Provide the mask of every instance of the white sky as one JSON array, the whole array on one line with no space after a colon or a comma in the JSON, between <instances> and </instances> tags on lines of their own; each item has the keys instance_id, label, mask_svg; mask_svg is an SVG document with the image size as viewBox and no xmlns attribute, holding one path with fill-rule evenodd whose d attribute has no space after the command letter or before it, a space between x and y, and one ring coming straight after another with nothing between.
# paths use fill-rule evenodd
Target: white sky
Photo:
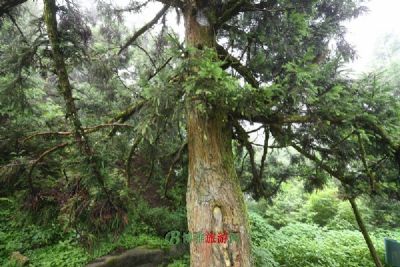
<instances>
[{"instance_id":1,"label":"white sky","mask_svg":"<svg viewBox=\"0 0 400 267\"><path fill-rule=\"evenodd\" d=\"M385 35L390 33L396 35L400 40L400 0L371 0L367 5L369 9L369 12L346 24L348 29L347 40L354 45L357 51L358 57L352 64L348 65L357 72L364 72L368 70L372 62L371 62L373 58L375 47L381 38Z\"/></svg>"}]
</instances>

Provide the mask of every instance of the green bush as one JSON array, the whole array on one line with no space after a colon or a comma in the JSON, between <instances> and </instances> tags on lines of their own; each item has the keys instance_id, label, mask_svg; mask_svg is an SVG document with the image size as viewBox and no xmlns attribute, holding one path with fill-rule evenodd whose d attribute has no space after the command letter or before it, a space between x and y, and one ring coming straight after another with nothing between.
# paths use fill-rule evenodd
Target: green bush
<instances>
[{"instance_id":1,"label":"green bush","mask_svg":"<svg viewBox=\"0 0 400 267\"><path fill-rule=\"evenodd\" d=\"M279 228L295 222L301 220L304 216L302 213L302 208L307 200L307 195L302 191L303 186L302 182L294 180L289 183L285 183L282 185L281 192L274 198L273 203L268 204L264 201L260 201L259 204L254 204L252 209L266 218L267 223L277 228Z\"/></svg>"},{"instance_id":2,"label":"green bush","mask_svg":"<svg viewBox=\"0 0 400 267\"><path fill-rule=\"evenodd\" d=\"M28 253L27 255L30 259L31 265L29 266L36 267L51 267L55 266L62 267L78 267L84 265L90 259L90 255L86 252L84 248L80 247L77 243L71 240L67 240L61 241L58 244L34 250Z\"/></svg>"},{"instance_id":3,"label":"green bush","mask_svg":"<svg viewBox=\"0 0 400 267\"><path fill-rule=\"evenodd\" d=\"M168 267L186 267L190 266L190 257L189 255L185 255L179 259L174 260L173 262L168 265Z\"/></svg>"},{"instance_id":4,"label":"green bush","mask_svg":"<svg viewBox=\"0 0 400 267\"><path fill-rule=\"evenodd\" d=\"M327 225L336 215L338 208L340 202L336 195L336 191L333 189L325 190L314 193L310 196L307 207L308 213L309 222L317 224L321 226Z\"/></svg>"},{"instance_id":5,"label":"green bush","mask_svg":"<svg viewBox=\"0 0 400 267\"><path fill-rule=\"evenodd\" d=\"M182 232L187 232L187 227L186 212L184 208L173 210L166 207L161 207L151 208L145 201L140 201L135 210L137 216L139 220L147 225L154 230L155 233L160 236L163 236L170 231L175 230Z\"/></svg>"},{"instance_id":6,"label":"green bush","mask_svg":"<svg viewBox=\"0 0 400 267\"><path fill-rule=\"evenodd\" d=\"M116 250L125 249L130 249L139 246L146 246L150 248L165 248L169 247L169 243L162 238L154 235L154 229L140 221L136 214L129 214L129 225L118 236L111 234L100 236L95 236L85 233L77 233L71 229L69 232L63 232L60 225L55 221L51 221L46 225L37 225L27 220L23 220L17 210L17 203L11 200L0 199L0 266L6 266L10 267L15 266L15 262L10 260L10 256L13 251L18 251L29 258L30 266L38 266L42 267L51 266L65 266L67 267L82 266L91 260L110 253ZM93 246L90 248L81 246L79 239L83 237L89 238Z\"/></svg>"},{"instance_id":7,"label":"green bush","mask_svg":"<svg viewBox=\"0 0 400 267\"><path fill-rule=\"evenodd\" d=\"M373 267L375 266L370 256L368 248L361 233L357 230L329 230L328 228L302 223L293 223L276 230L265 221L260 215L250 212L251 225L253 246L252 250L255 266L279 266L302 267ZM386 230L379 230L369 233L382 260L384 263L384 237L400 240L400 231L394 229L390 231Z\"/></svg>"}]
</instances>

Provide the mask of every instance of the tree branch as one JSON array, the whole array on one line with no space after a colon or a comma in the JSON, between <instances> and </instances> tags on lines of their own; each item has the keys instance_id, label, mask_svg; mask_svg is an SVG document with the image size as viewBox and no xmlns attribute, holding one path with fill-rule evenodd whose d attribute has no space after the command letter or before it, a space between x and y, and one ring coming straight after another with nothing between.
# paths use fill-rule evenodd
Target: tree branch
<instances>
[{"instance_id":1,"label":"tree branch","mask_svg":"<svg viewBox=\"0 0 400 267\"><path fill-rule=\"evenodd\" d=\"M137 148L142 140L142 136L140 134L136 139L131 148L126 162L126 171L128 183L128 185L132 176L133 176L132 171L132 160Z\"/></svg>"},{"instance_id":2,"label":"tree branch","mask_svg":"<svg viewBox=\"0 0 400 267\"><path fill-rule=\"evenodd\" d=\"M227 63L223 68L229 67L229 66L236 70L246 81L247 82L255 88L259 88L259 84L249 69L242 65L240 61L231 55L221 45L217 44L216 49L220 60L227 62Z\"/></svg>"},{"instance_id":3,"label":"tree branch","mask_svg":"<svg viewBox=\"0 0 400 267\"><path fill-rule=\"evenodd\" d=\"M126 48L127 48L133 43L135 42L137 38L138 38L153 26L157 23L157 22L164 14L168 9L171 6L169 5L165 5L156 15L151 21L146 24L135 33L121 48L118 53L119 56Z\"/></svg>"},{"instance_id":4,"label":"tree branch","mask_svg":"<svg viewBox=\"0 0 400 267\"><path fill-rule=\"evenodd\" d=\"M167 175L165 179L165 186L164 193L164 197L168 197L167 195L168 187L171 175L172 175L172 172L175 166L181 158L182 157L182 153L187 150L188 144L186 141L184 144L182 144L178 151L175 154L175 156L171 164Z\"/></svg>"},{"instance_id":5,"label":"tree branch","mask_svg":"<svg viewBox=\"0 0 400 267\"><path fill-rule=\"evenodd\" d=\"M235 0L225 3L222 9L223 10L221 16L220 16L215 24L215 28L218 28L226 22L232 18L239 13L243 5L245 5L246 1L247 0Z\"/></svg>"},{"instance_id":6,"label":"tree branch","mask_svg":"<svg viewBox=\"0 0 400 267\"><path fill-rule=\"evenodd\" d=\"M115 117L110 120L109 123L111 123L119 121L120 122L124 122L129 119L129 117L140 110L145 105L146 101L144 100L138 100L123 111L118 113Z\"/></svg>"},{"instance_id":7,"label":"tree branch","mask_svg":"<svg viewBox=\"0 0 400 267\"><path fill-rule=\"evenodd\" d=\"M14 8L23 3L27 1L28 0L2 0L0 6L0 17L9 12Z\"/></svg>"},{"instance_id":8,"label":"tree branch","mask_svg":"<svg viewBox=\"0 0 400 267\"><path fill-rule=\"evenodd\" d=\"M290 145L297 151L304 156L315 163L319 167L326 171L327 173L336 178L344 184L348 184L348 183L339 172L332 169L328 166L322 162L323 161L319 159L314 155L313 155L301 147L296 144L292 142Z\"/></svg>"},{"instance_id":9,"label":"tree branch","mask_svg":"<svg viewBox=\"0 0 400 267\"><path fill-rule=\"evenodd\" d=\"M69 145L74 144L72 143L66 143L68 142L60 144L59 144L45 151L35 160L33 162L29 170L28 177L28 181L31 191L32 194L34 195L35 192L33 182L32 175L33 171L37 164L43 160L46 156L56 151Z\"/></svg>"},{"instance_id":10,"label":"tree branch","mask_svg":"<svg viewBox=\"0 0 400 267\"><path fill-rule=\"evenodd\" d=\"M372 192L375 192L376 189L375 184L376 179L375 174L376 173L371 172L371 171L368 165L366 157L366 153L364 145L362 141L360 133L357 133L358 141L360 152L360 158L363 164L366 174L368 175L371 189Z\"/></svg>"},{"instance_id":11,"label":"tree branch","mask_svg":"<svg viewBox=\"0 0 400 267\"><path fill-rule=\"evenodd\" d=\"M42 132L31 134L33 135L28 136L21 140L21 143L24 143L36 137L41 136L70 136L74 134L74 132L70 131L67 131L63 132ZM90 127L87 127L83 128L86 134L87 133L91 133L103 128L110 127L126 127L133 128L134 126L126 124L116 123L109 123L107 124L102 124Z\"/></svg>"},{"instance_id":12,"label":"tree branch","mask_svg":"<svg viewBox=\"0 0 400 267\"><path fill-rule=\"evenodd\" d=\"M280 8L276 7L274 8L275 3L276 5L276 1L270 1L268 2L261 2L257 4L250 4L248 3L244 5L240 8L239 12L257 12L255 11L262 12L282 12L295 9L294 7L290 7Z\"/></svg>"},{"instance_id":13,"label":"tree branch","mask_svg":"<svg viewBox=\"0 0 400 267\"><path fill-rule=\"evenodd\" d=\"M7 15L10 19L19 32L22 37L22 39L25 43L29 45L28 41L23 32L17 23L17 22L13 16L8 12L7 11Z\"/></svg>"},{"instance_id":14,"label":"tree branch","mask_svg":"<svg viewBox=\"0 0 400 267\"><path fill-rule=\"evenodd\" d=\"M157 69L153 72L155 73L150 74L148 78L148 82L149 81L154 77L162 70L167 66L172 59L172 57L169 57L160 67L156 68Z\"/></svg>"},{"instance_id":15,"label":"tree branch","mask_svg":"<svg viewBox=\"0 0 400 267\"><path fill-rule=\"evenodd\" d=\"M275 123L276 124L281 124L302 123L307 123L316 122L323 119L318 118L317 116L305 115L278 115L280 114L270 116L266 116L262 114L251 115L249 116L244 115L237 112L232 112L231 115L235 118L241 120L245 120L258 123L267 124Z\"/></svg>"},{"instance_id":16,"label":"tree branch","mask_svg":"<svg viewBox=\"0 0 400 267\"><path fill-rule=\"evenodd\" d=\"M113 118L110 121L109 119L109 123L111 123L118 122L123 123L128 120L131 116L137 112L138 112L144 107L147 102L146 100L142 99L140 100L139 100L134 103L126 109L118 114ZM116 128L113 128L109 134L109 137L113 136L115 133L116 132Z\"/></svg>"},{"instance_id":17,"label":"tree branch","mask_svg":"<svg viewBox=\"0 0 400 267\"><path fill-rule=\"evenodd\" d=\"M240 123L235 120L234 119L233 124L233 125L236 131L236 138L241 144L245 146L247 151L249 155L252 173L252 180L248 187L244 190L247 191L251 188L255 189L254 190L254 196L257 200L258 199L264 194L265 190L262 183L262 174L260 177L260 173L257 169L257 168L255 160L255 152L250 141L249 142L249 137L245 130L240 124Z\"/></svg>"},{"instance_id":18,"label":"tree branch","mask_svg":"<svg viewBox=\"0 0 400 267\"><path fill-rule=\"evenodd\" d=\"M260 170L259 173L259 177L262 177L263 175L264 170L265 166L266 157L268 153L268 149L269 135L269 131L268 127L264 125L264 141L263 152L261 160Z\"/></svg>"},{"instance_id":19,"label":"tree branch","mask_svg":"<svg viewBox=\"0 0 400 267\"><path fill-rule=\"evenodd\" d=\"M151 63L154 68L158 68L157 67L154 60L147 51L148 50L146 50L141 46L139 44L135 44L135 46L139 48L141 51L145 53L145 54L149 59Z\"/></svg>"},{"instance_id":20,"label":"tree branch","mask_svg":"<svg viewBox=\"0 0 400 267\"><path fill-rule=\"evenodd\" d=\"M184 9L184 7L185 3L183 1L179 0L155 0L166 5L168 5L172 7L179 8L182 10Z\"/></svg>"}]
</instances>

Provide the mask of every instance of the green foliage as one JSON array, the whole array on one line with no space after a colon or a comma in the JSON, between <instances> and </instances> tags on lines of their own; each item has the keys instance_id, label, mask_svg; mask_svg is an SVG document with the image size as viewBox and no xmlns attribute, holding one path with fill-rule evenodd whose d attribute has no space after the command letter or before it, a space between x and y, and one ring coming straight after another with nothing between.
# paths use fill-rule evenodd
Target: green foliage
<instances>
[{"instance_id":1,"label":"green foliage","mask_svg":"<svg viewBox=\"0 0 400 267\"><path fill-rule=\"evenodd\" d=\"M321 226L324 226L328 224L328 222L334 218L337 212L339 201L336 195L334 190L326 190L314 193L310 196L307 207L308 215L312 222L317 224Z\"/></svg>"},{"instance_id":2,"label":"green foliage","mask_svg":"<svg viewBox=\"0 0 400 267\"><path fill-rule=\"evenodd\" d=\"M173 209L166 207L151 207L147 202L143 200L138 200L134 211L135 217L134 221L139 221L149 229L149 230L158 235L164 237L166 233L170 231L175 230L182 232L186 232L187 230L186 212L184 208Z\"/></svg>"},{"instance_id":3,"label":"green foliage","mask_svg":"<svg viewBox=\"0 0 400 267\"><path fill-rule=\"evenodd\" d=\"M400 227L400 201L393 200L389 199L379 196L372 197L374 198L364 200L366 205L371 208L370 213L370 223L385 229L398 228Z\"/></svg>"},{"instance_id":4,"label":"green foliage","mask_svg":"<svg viewBox=\"0 0 400 267\"><path fill-rule=\"evenodd\" d=\"M197 108L203 112L210 112L217 107L223 110L230 110L237 105L238 94L240 93L238 81L233 78L221 68L223 62L218 60L218 56L214 50L210 49L197 50L192 48L188 52L194 55L191 57L184 63L183 68L193 74L186 78L183 87L188 96L202 100Z\"/></svg>"},{"instance_id":5,"label":"green foliage","mask_svg":"<svg viewBox=\"0 0 400 267\"><path fill-rule=\"evenodd\" d=\"M330 229L338 229L338 230L342 229L355 230L359 229L356 221L354 215L353 211L349 202L347 201L341 201L337 206L337 211L335 217L326 225ZM360 212L362 216L364 221L368 228L374 227L378 228L383 226L383 224L377 224L373 223L372 218L372 214L374 213L374 209L371 209L371 207L367 207L366 204L368 201L368 199L361 199L357 201L357 205ZM385 213L390 216L393 213L386 209Z\"/></svg>"},{"instance_id":6,"label":"green foliage","mask_svg":"<svg viewBox=\"0 0 400 267\"><path fill-rule=\"evenodd\" d=\"M361 267L371 267L375 266L370 257L369 252L361 233L357 230L330 230L314 225L299 223L293 223L276 230L258 215L250 212L252 235L254 242L253 255L257 260L256 266L276 266L311 267ZM379 255L383 262L384 254L384 237L393 238L399 240L400 236L398 229L389 230L377 230L371 234Z\"/></svg>"},{"instance_id":7,"label":"green foliage","mask_svg":"<svg viewBox=\"0 0 400 267\"><path fill-rule=\"evenodd\" d=\"M341 65L355 54L345 40L342 22L362 14L363 8L359 0L313 1L271 1L268 12L244 12L216 28L216 37L234 56L239 55L242 67L262 85L258 89L242 83L242 77L232 68L225 72L226 63L211 49L184 48L176 38L167 39L168 30L165 17L160 35L153 40L148 36L142 36L133 43L135 48L116 53L128 31L122 24L122 16L109 5L100 0L98 14L86 16L69 0L57 8L59 33L79 117L90 136L93 162L105 178L104 185L93 179L75 141L74 128L65 121L65 104L62 100L43 23L28 6L15 21L0 18L0 193L8 197L0 200L5 209L0 209L0 264L13 265L7 259L10 253L17 250L29 256L34 266L80 266L92 258L117 250L145 244L152 247L167 247L161 236L171 230L185 231L187 226L183 207L187 173L187 154L172 166L172 159L177 155L176 148L186 142L184 102L188 99L198 100L197 109L208 114L222 114L231 120L264 120L278 148L295 143L320 161L315 167L315 174L305 162L282 164L269 155L263 175L269 179L261 182L272 196L266 201L254 204L253 208L258 214L250 214L253 231L253 253L256 266L370 266L368 253L356 228L351 210L346 202L339 201L333 188L309 195L300 189L304 186L307 192L324 188L329 181L320 164L336 170L345 181L340 191L345 196L379 192L383 199L374 199L371 209L361 209L363 215L373 226L398 227L399 202L389 202L387 198L398 198L398 184L399 140L398 63L391 62L390 68L381 75L374 73L358 80L347 79L340 71ZM133 206L131 189L159 196L155 203L148 204L139 199ZM172 173L173 185L166 206L151 207L167 200L168 184L162 184L167 174ZM282 182L296 176L308 180L297 184L283 184L281 192L273 199ZM134 112L120 112L133 103L146 103ZM248 165L243 170L244 184L248 185L252 174ZM69 145L42 158L43 153L65 142ZM284 118L309 119L306 123L284 122ZM144 140L130 151L127 145L140 138ZM379 186L375 189L371 184L371 173L376 176ZM39 132L49 132L26 140L28 136ZM109 122L126 124L115 129ZM187 263L187 258L174 263L179 266ZM24 25L22 34L14 24ZM378 238L393 233L377 233ZM374 239L382 256L381 244ZM125 115L113 120L114 114ZM142 6L134 6L133 10L138 11Z\"/></svg>"},{"instance_id":8,"label":"green foliage","mask_svg":"<svg viewBox=\"0 0 400 267\"><path fill-rule=\"evenodd\" d=\"M78 267L83 265L88 262L90 257L84 248L80 247L77 243L70 240L63 240L56 244L51 246L37 249L27 254L31 262L31 266L39 267L40 266L46 267L55 266L70 267Z\"/></svg>"},{"instance_id":9,"label":"green foliage","mask_svg":"<svg viewBox=\"0 0 400 267\"><path fill-rule=\"evenodd\" d=\"M249 211L254 211L261 215L266 220L268 224L273 226L277 228L296 222L297 220L301 220L305 217L304 213L306 213L302 208L307 202L307 194L304 193L302 189L302 183L298 181L292 181L284 183L283 184L280 191L271 203L262 200L249 206Z\"/></svg>"},{"instance_id":10,"label":"green foliage","mask_svg":"<svg viewBox=\"0 0 400 267\"><path fill-rule=\"evenodd\" d=\"M275 262L274 257L270 250L270 247L265 247L264 240L268 240L273 237L273 234L275 230L272 226L268 225L264 219L259 215L250 211L249 215L252 232L251 231L252 249L253 263L255 266L259 266L272 267L279 266L277 262Z\"/></svg>"},{"instance_id":11,"label":"green foliage","mask_svg":"<svg viewBox=\"0 0 400 267\"><path fill-rule=\"evenodd\" d=\"M20 215L14 211L18 205L9 199L1 198L0 203L1 207L0 212L0 266L13 266L13 264L9 259L11 252L18 251L29 258L31 266L45 267L46 266L81 266L94 259L120 249L130 249L139 246L145 246L151 248L169 248L170 244L162 237L154 235L155 230L140 221L135 214L131 214L129 224L120 235L107 234L101 237L92 236L92 247L85 247L81 245L78 233L73 231L67 232L63 232L59 225L52 223L45 226L41 225L36 225L28 220L22 221Z\"/></svg>"},{"instance_id":12,"label":"green foliage","mask_svg":"<svg viewBox=\"0 0 400 267\"><path fill-rule=\"evenodd\" d=\"M172 263L168 264L168 267L185 267L190 266L190 257L189 255L185 255L180 259L174 260Z\"/></svg>"}]
</instances>

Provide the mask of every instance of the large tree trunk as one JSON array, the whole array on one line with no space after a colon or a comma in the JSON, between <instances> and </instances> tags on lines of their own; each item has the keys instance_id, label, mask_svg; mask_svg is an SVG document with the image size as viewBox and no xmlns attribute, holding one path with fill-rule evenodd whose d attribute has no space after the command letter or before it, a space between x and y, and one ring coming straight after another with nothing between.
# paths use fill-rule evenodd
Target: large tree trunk
<instances>
[{"instance_id":1,"label":"large tree trunk","mask_svg":"<svg viewBox=\"0 0 400 267\"><path fill-rule=\"evenodd\" d=\"M381 262L370 237L367 230L360 213L358 209L358 207L354 198L350 198L349 201L353 210L357 223L361 231L369 249L371 255L376 266L379 267L383 267L382 263Z\"/></svg>"},{"instance_id":2,"label":"large tree trunk","mask_svg":"<svg viewBox=\"0 0 400 267\"><path fill-rule=\"evenodd\" d=\"M187 102L187 118L189 161L189 173L187 193L187 203L188 225L189 231L193 234L204 233L204 241L192 240L190 247L191 267L200 266L208 267L219 266L238 266L245 267L250 266L250 242L247 212L237 176L234 168L231 139L232 134L231 127L226 114L220 110L216 110L211 114L206 115L196 109L197 100L191 100L189 95ZM215 41L214 33L211 27L206 24L200 25L196 19L197 10L194 4L186 8L185 13L186 41L189 46L200 48L205 47L214 47ZM226 243L216 238L206 243L207 234L213 232L216 236L220 233L227 233L230 239L234 235L239 237L237 241L230 242L229 239Z\"/></svg>"}]
</instances>

